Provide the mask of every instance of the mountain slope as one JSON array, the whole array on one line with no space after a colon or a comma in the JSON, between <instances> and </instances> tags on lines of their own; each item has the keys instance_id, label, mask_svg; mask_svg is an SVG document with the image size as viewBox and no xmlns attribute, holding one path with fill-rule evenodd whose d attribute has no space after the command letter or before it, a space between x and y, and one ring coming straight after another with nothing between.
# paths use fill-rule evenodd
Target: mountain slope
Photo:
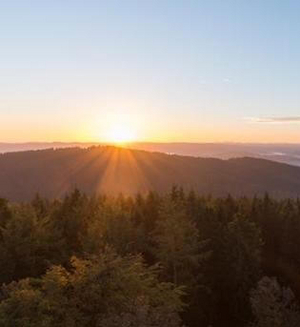
<instances>
[{"instance_id":1,"label":"mountain slope","mask_svg":"<svg viewBox=\"0 0 300 327\"><path fill-rule=\"evenodd\" d=\"M210 158L228 159L232 158L251 157L270 160L293 165L300 166L300 144L261 144L257 143L253 144L249 143L170 143L163 143L135 142L128 145L133 149L155 152L170 153L179 155L188 156ZM0 153L47 149L54 148L69 148L74 147L87 148L93 146L107 145L109 144L97 143L86 143L74 142L70 143L60 142L52 142L48 143L42 142L37 142L35 143L0 143Z\"/></svg>"},{"instance_id":2,"label":"mountain slope","mask_svg":"<svg viewBox=\"0 0 300 327\"><path fill-rule=\"evenodd\" d=\"M97 192L134 194L139 191L155 190L161 192L168 191L173 184L181 185L186 189L193 189L201 193L223 196L229 193L233 195L260 195L267 192L277 197L295 197L300 195L300 168L261 159L245 158L225 160L188 157L102 146L85 149L77 148L33 151L10 153L0 155L0 196L13 200L27 200L32 198L37 191L44 196L52 198L61 196L75 187L79 188L89 194Z\"/></svg>"}]
</instances>

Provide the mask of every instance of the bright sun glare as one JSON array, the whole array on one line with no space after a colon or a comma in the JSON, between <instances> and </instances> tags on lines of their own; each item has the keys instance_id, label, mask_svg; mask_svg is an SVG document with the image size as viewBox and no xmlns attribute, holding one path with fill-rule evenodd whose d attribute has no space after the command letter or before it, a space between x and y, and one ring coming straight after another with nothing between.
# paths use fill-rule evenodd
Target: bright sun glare
<instances>
[{"instance_id":1,"label":"bright sun glare","mask_svg":"<svg viewBox=\"0 0 300 327\"><path fill-rule=\"evenodd\" d=\"M136 134L134 130L130 127L125 125L119 124L112 126L108 134L108 140L113 143L124 143L133 142L136 138Z\"/></svg>"}]
</instances>

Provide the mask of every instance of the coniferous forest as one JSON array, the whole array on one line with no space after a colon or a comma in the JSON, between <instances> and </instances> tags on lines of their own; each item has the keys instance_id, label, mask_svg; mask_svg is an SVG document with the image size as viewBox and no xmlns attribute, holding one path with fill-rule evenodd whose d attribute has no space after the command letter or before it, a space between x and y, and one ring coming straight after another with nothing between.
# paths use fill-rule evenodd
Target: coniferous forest
<instances>
[{"instance_id":1,"label":"coniferous forest","mask_svg":"<svg viewBox=\"0 0 300 327\"><path fill-rule=\"evenodd\" d=\"M300 41L300 0L265 1L183 0L5 0L0 1L0 327L300 327Z\"/></svg>"},{"instance_id":2,"label":"coniferous forest","mask_svg":"<svg viewBox=\"0 0 300 327\"><path fill-rule=\"evenodd\" d=\"M235 198L230 196L219 198L199 195L174 186L167 194L162 195L154 192L130 197L121 195L113 197L105 195L88 196L76 189L60 200L48 200L37 195L31 202L15 203L0 199L0 279L1 283L0 300L0 326L7 327L159 327L163 326L264 327L287 327L300 326L300 310L299 306L300 288L299 276L300 262L299 256L300 240L300 199L275 199L269 196Z\"/></svg>"}]
</instances>

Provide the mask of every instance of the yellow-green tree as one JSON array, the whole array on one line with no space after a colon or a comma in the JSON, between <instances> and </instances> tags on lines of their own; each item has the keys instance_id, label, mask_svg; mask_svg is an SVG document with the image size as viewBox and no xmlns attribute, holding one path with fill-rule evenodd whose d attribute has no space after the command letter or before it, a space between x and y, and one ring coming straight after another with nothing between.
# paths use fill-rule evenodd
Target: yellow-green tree
<instances>
[{"instance_id":1,"label":"yellow-green tree","mask_svg":"<svg viewBox=\"0 0 300 327\"><path fill-rule=\"evenodd\" d=\"M106 250L99 256L83 260L73 257L71 261L71 269L68 270L60 266L53 266L41 279L25 279L2 288L2 300L0 304L0 325L4 327L78 327L104 327L124 326L137 327L144 326L155 327L166 326L177 327L181 325L179 314L183 306L181 299L182 290L169 283L163 283L159 281L157 267L147 268L140 257L136 256L119 257L110 250Z\"/></svg>"}]
</instances>

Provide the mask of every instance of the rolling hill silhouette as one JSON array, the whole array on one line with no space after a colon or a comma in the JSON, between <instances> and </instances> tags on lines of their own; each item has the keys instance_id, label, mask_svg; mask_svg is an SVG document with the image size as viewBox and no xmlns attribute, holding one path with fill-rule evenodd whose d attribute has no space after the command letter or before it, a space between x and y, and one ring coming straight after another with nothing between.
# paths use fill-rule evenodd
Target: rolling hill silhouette
<instances>
[{"instance_id":1,"label":"rolling hill silhouette","mask_svg":"<svg viewBox=\"0 0 300 327\"><path fill-rule=\"evenodd\" d=\"M252 195L261 195L267 192L276 197L296 197L300 195L300 168L266 160L250 158L243 158L224 160L208 158L199 158L158 153L104 146L85 149L77 148L42 150L0 154L0 196L15 201L31 200L37 192L43 196L51 198L58 198L76 187L89 194L104 192L110 194L116 194L120 193L131 194L153 190L160 192L166 192L175 184L182 186L187 190L194 190L202 194L210 194L216 196L224 196L229 193L235 196Z\"/></svg>"}]
</instances>

